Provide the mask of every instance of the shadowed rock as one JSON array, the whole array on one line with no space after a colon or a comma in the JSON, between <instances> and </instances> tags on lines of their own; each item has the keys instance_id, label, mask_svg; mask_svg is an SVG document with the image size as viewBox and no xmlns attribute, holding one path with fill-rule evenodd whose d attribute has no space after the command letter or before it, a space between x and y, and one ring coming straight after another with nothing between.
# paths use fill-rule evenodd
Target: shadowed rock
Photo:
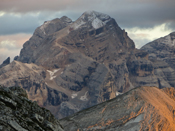
<instances>
[{"instance_id":1,"label":"shadowed rock","mask_svg":"<svg viewBox=\"0 0 175 131\"><path fill-rule=\"evenodd\" d=\"M33 102L27 99L27 94L22 88L16 87L8 87L10 88L0 86L0 130L3 131L63 131L63 129L57 119L55 119L53 115L47 110L38 106L36 102Z\"/></svg>"}]
</instances>

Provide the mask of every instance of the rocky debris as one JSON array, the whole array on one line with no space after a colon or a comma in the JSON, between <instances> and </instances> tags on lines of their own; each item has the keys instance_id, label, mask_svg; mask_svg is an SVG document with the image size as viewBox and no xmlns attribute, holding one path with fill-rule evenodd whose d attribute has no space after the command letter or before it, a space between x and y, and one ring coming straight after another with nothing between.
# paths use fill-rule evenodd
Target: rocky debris
<instances>
[{"instance_id":1,"label":"rocky debris","mask_svg":"<svg viewBox=\"0 0 175 131\"><path fill-rule=\"evenodd\" d=\"M7 58L7 59L3 61L4 62L0 65L0 69L1 68L9 64L10 64L10 57Z\"/></svg>"},{"instance_id":2,"label":"rocky debris","mask_svg":"<svg viewBox=\"0 0 175 131\"><path fill-rule=\"evenodd\" d=\"M0 86L0 130L3 131L63 131L63 129L58 120L54 118L54 116L47 110L38 106L36 102L33 102L27 99L27 94L22 88L18 87L8 87L10 88Z\"/></svg>"},{"instance_id":3,"label":"rocky debris","mask_svg":"<svg viewBox=\"0 0 175 131\"><path fill-rule=\"evenodd\" d=\"M174 122L174 118L175 104L174 100L170 98L169 94L167 94L163 91L155 87L140 87L132 90L122 95L120 95L113 99L97 105L87 109L79 112L73 115L60 120L60 122L66 130L77 131L90 131L94 130L107 131L115 130L116 131L129 131L134 130L132 131L140 130L144 131L149 130L160 130L173 131L175 126ZM174 88L171 89L171 91L168 89L170 92L174 93Z\"/></svg>"}]
</instances>

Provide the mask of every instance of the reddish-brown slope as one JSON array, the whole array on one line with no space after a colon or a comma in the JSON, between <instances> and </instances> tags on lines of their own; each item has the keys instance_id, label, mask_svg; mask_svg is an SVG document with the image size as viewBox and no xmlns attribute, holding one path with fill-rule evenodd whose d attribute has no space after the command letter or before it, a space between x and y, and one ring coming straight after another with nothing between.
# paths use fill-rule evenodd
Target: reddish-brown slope
<instances>
[{"instance_id":1,"label":"reddish-brown slope","mask_svg":"<svg viewBox=\"0 0 175 131\"><path fill-rule=\"evenodd\" d=\"M142 88L137 88L130 91L114 99L98 105L84 111L82 111L70 117L61 120L62 125L65 127L65 130L78 131L87 130L85 131L97 130L112 131L110 130L121 131L121 130L128 131L155 131L174 131L175 127L174 115L175 105L175 101L168 96L165 92L155 87L140 87Z\"/></svg>"}]
</instances>

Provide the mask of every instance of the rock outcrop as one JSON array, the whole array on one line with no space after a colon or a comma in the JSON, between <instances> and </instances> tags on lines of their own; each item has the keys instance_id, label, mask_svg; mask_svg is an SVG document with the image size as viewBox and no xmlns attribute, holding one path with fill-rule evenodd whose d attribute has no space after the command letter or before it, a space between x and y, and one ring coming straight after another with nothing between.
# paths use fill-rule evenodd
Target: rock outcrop
<instances>
[{"instance_id":1,"label":"rock outcrop","mask_svg":"<svg viewBox=\"0 0 175 131\"><path fill-rule=\"evenodd\" d=\"M149 60L153 63L154 67L154 69L155 75L156 75L159 82L159 86L160 88L167 87L175 87L175 32L173 32L166 36L158 39L154 41L147 44L140 49L146 51L149 53Z\"/></svg>"},{"instance_id":2,"label":"rock outcrop","mask_svg":"<svg viewBox=\"0 0 175 131\"><path fill-rule=\"evenodd\" d=\"M1 68L9 64L10 64L10 57L7 58L7 59L3 61L4 62L0 65L0 69Z\"/></svg>"},{"instance_id":3,"label":"rock outcrop","mask_svg":"<svg viewBox=\"0 0 175 131\"><path fill-rule=\"evenodd\" d=\"M63 129L58 120L54 118L54 116L47 110L38 106L36 102L33 102L27 99L27 94L22 88L18 87L8 87L10 88L0 86L0 130L3 131L63 131Z\"/></svg>"},{"instance_id":4,"label":"rock outcrop","mask_svg":"<svg viewBox=\"0 0 175 131\"><path fill-rule=\"evenodd\" d=\"M169 95L175 92L174 88L168 88L164 91L159 89L155 87L140 87L132 90L122 95L120 95L113 99L100 104L79 112L69 117L63 118L60 122L66 130L77 131L85 131L83 130L90 131L94 130L107 131L144 131L148 130L173 131L175 127L174 118L175 120L175 102Z\"/></svg>"}]
</instances>

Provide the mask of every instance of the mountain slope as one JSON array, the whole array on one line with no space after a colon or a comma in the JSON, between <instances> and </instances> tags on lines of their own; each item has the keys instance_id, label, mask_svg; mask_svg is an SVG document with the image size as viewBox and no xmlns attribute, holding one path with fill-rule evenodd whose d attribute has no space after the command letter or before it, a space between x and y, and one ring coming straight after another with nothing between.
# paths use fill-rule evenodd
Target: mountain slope
<instances>
[{"instance_id":1,"label":"mountain slope","mask_svg":"<svg viewBox=\"0 0 175 131\"><path fill-rule=\"evenodd\" d=\"M109 131L113 130L118 131L124 130L127 131L136 130L140 131L151 130L160 130L173 131L175 127L174 118L175 104L174 100L169 97L164 91L159 89L155 87L139 87L128 92L113 99L77 113L72 116L65 118L61 120L61 124L65 127L65 130L77 131L81 131L86 130L86 131L95 130L102 130Z\"/></svg>"},{"instance_id":2,"label":"mountain slope","mask_svg":"<svg viewBox=\"0 0 175 131\"><path fill-rule=\"evenodd\" d=\"M173 32L166 36L153 41L145 45L140 49L146 51L149 53L149 58L155 66L155 73L158 77L159 82L159 86L160 88L167 87L175 87L175 32Z\"/></svg>"},{"instance_id":3,"label":"mountain slope","mask_svg":"<svg viewBox=\"0 0 175 131\"><path fill-rule=\"evenodd\" d=\"M9 88L0 86L0 130L3 131L63 131L63 129L60 124L58 120L54 118L54 116L47 110L38 106L36 102L32 103L33 102L27 99L27 95L25 91L19 87L11 87Z\"/></svg>"}]
</instances>

